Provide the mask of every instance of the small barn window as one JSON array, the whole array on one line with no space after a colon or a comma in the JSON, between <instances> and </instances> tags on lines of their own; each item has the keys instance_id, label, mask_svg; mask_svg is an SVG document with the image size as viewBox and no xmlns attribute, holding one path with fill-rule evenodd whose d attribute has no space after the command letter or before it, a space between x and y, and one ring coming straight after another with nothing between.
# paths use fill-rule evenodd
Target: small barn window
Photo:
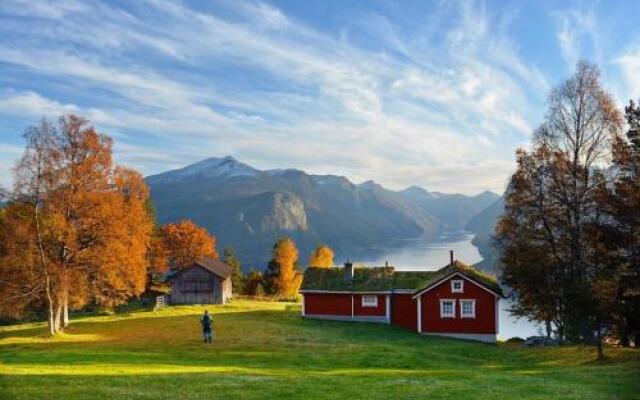
<instances>
[{"instance_id":1,"label":"small barn window","mask_svg":"<svg viewBox=\"0 0 640 400\"><path fill-rule=\"evenodd\" d=\"M378 296L374 295L363 295L362 298L362 307L377 307L378 305Z\"/></svg>"},{"instance_id":2,"label":"small barn window","mask_svg":"<svg viewBox=\"0 0 640 400\"><path fill-rule=\"evenodd\" d=\"M441 299L440 302L440 314L441 318L455 318L455 300L449 299Z\"/></svg>"},{"instance_id":3,"label":"small barn window","mask_svg":"<svg viewBox=\"0 0 640 400\"><path fill-rule=\"evenodd\" d=\"M452 280L451 283L451 292L454 293L463 293L463 287L464 281L462 280Z\"/></svg>"},{"instance_id":4,"label":"small barn window","mask_svg":"<svg viewBox=\"0 0 640 400\"><path fill-rule=\"evenodd\" d=\"M460 317L463 318L475 318L475 300L460 300Z\"/></svg>"}]
</instances>

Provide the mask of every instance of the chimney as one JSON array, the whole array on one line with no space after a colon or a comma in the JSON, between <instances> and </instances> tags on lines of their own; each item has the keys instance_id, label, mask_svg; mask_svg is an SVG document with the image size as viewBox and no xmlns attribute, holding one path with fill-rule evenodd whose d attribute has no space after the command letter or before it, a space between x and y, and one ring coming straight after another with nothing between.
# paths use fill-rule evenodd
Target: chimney
<instances>
[{"instance_id":1,"label":"chimney","mask_svg":"<svg viewBox=\"0 0 640 400\"><path fill-rule=\"evenodd\" d=\"M345 281L350 281L352 280L354 276L354 272L353 265L351 261L347 260L344 264L344 277Z\"/></svg>"},{"instance_id":2,"label":"chimney","mask_svg":"<svg viewBox=\"0 0 640 400\"><path fill-rule=\"evenodd\" d=\"M454 251L452 250L448 251L450 252L450 265L452 265L453 267L454 261Z\"/></svg>"},{"instance_id":3,"label":"chimney","mask_svg":"<svg viewBox=\"0 0 640 400\"><path fill-rule=\"evenodd\" d=\"M385 267L389 267L389 262L388 261L389 260L385 261Z\"/></svg>"}]
</instances>

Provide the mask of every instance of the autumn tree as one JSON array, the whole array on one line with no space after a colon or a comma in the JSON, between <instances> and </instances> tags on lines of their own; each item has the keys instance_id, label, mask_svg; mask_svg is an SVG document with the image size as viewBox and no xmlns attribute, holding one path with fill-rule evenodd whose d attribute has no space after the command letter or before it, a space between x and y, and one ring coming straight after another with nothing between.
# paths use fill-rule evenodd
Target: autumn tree
<instances>
[{"instance_id":1,"label":"autumn tree","mask_svg":"<svg viewBox=\"0 0 640 400\"><path fill-rule=\"evenodd\" d=\"M47 259L43 230L43 224L45 217L42 212L43 204L47 192L53 188L51 180L54 162L56 137L58 133L52 124L43 118L38 126L31 127L26 130L23 136L26 142L25 152L15 170L15 183L12 197L17 198L16 203L20 203L30 211L22 214L22 218L14 220L4 225L5 240L14 236L23 239L16 241L17 247L6 246L0 266L4 280L0 283L2 293L18 287L25 282L22 268L33 270L37 269L37 274L31 276L38 279L29 283L30 286L35 283L32 290L28 290L28 297L21 293L13 293L10 299L29 302L31 297L43 295L46 306L49 331L52 335L57 333L57 328L54 323L55 318L51 268ZM15 259L34 252L38 255L32 260L35 264L15 263ZM19 315L25 307L15 307L10 309L9 315L14 314ZM28 232L31 242L23 235ZM3 241L4 244L11 243Z\"/></svg>"},{"instance_id":2,"label":"autumn tree","mask_svg":"<svg viewBox=\"0 0 640 400\"><path fill-rule=\"evenodd\" d=\"M309 266L314 267L329 268L334 266L334 254L333 250L329 247L325 245L319 245L311 254L308 262Z\"/></svg>"},{"instance_id":3,"label":"autumn tree","mask_svg":"<svg viewBox=\"0 0 640 400\"><path fill-rule=\"evenodd\" d=\"M18 318L28 313L41 309L43 304L48 306L44 300L45 282L37 248L37 241L31 207L24 203L11 203L0 210L0 293L0 315L12 318Z\"/></svg>"},{"instance_id":4,"label":"autumn tree","mask_svg":"<svg viewBox=\"0 0 640 400\"><path fill-rule=\"evenodd\" d=\"M146 205L149 193L143 178L139 173L130 169L117 167L114 171L114 186L117 190L110 193L111 203L106 205L105 215L109 222L104 225L104 229L99 233L101 237L116 237L120 239L104 241L103 246L95 247L89 251L87 256L95 265L95 270L98 276L103 278L94 281L92 289L94 293L93 298L100 304L109 307L124 303L127 299L143 292L146 286L149 261L148 254L152 244L152 237L154 226Z\"/></svg>"},{"instance_id":5,"label":"autumn tree","mask_svg":"<svg viewBox=\"0 0 640 400\"><path fill-rule=\"evenodd\" d=\"M153 229L147 252L148 269L147 272L147 289L151 289L153 285L160 283L158 278L169 269L169 252L166 246L162 228L157 221L156 208L150 196L145 205L148 214L149 214L153 224Z\"/></svg>"},{"instance_id":6,"label":"autumn tree","mask_svg":"<svg viewBox=\"0 0 640 400\"><path fill-rule=\"evenodd\" d=\"M237 257L233 248L229 246L225 246L223 250L224 262L232 268L231 277L233 289L234 292L240 293L243 291L244 277L242 271L240 262Z\"/></svg>"},{"instance_id":7,"label":"autumn tree","mask_svg":"<svg viewBox=\"0 0 640 400\"><path fill-rule=\"evenodd\" d=\"M188 220L183 220L177 223L172 223L164 225L162 229L166 248L169 255L170 264L177 268L182 268L191 265L200 257L210 257L218 260L218 254L215 247L216 243L215 238L205 229Z\"/></svg>"},{"instance_id":8,"label":"autumn tree","mask_svg":"<svg viewBox=\"0 0 640 400\"><path fill-rule=\"evenodd\" d=\"M146 256L152 229L151 219L145 207L148 197L148 191L141 176L132 170L112 166L112 140L107 136L99 133L82 118L71 115L60 118L57 127L44 120L37 126L28 129L25 134L27 144L24 155L17 167L13 201L29 209L30 222L23 219L21 224L15 224L8 229L15 231L22 229L30 232L32 243L20 242L26 254L37 254L36 263L23 265L38 272L39 294L46 305L50 330L53 335L67 325L69 309L78 309L90 301L101 305L112 306L144 291L147 266ZM0 264L2 270L9 268L19 248L12 248Z\"/></svg>"},{"instance_id":9,"label":"autumn tree","mask_svg":"<svg viewBox=\"0 0 640 400\"><path fill-rule=\"evenodd\" d=\"M558 209L554 207L553 200L546 189L546 169L550 163L549 154L544 148L540 148L531 154L520 149L517 153L517 169L512 177L504 199L505 212L500 219L496 228L496 241L501 251L501 259L505 266L502 271L502 279L513 291L517 297L510 310L513 315L543 322L548 336L552 334L552 324L559 332L563 332L565 301L561 288L566 284L566 277L562 275L559 266L562 261L558 255L556 242L559 240L553 227L558 218Z\"/></svg>"},{"instance_id":10,"label":"autumn tree","mask_svg":"<svg viewBox=\"0 0 640 400\"><path fill-rule=\"evenodd\" d=\"M266 273L269 291L279 296L288 298L296 296L299 288L302 282L302 275L297 269L298 251L292 239L287 237L283 237L274 244L271 260Z\"/></svg>"},{"instance_id":11,"label":"autumn tree","mask_svg":"<svg viewBox=\"0 0 640 400\"><path fill-rule=\"evenodd\" d=\"M596 272L603 264L603 260L596 261L589 249L589 225L596 223L598 190L605 178L599 167L607 161L609 143L618 135L621 128L621 117L611 96L601 87L597 67L579 62L575 75L554 89L549 98L549 108L544 121L536 131L531 153L520 151L518 168L507 191L505 212L498 225L498 241L502 246L505 282L514 288L517 306L527 306L520 310L525 313L530 309L530 318L554 321L560 337L589 337L600 323L592 312L595 299L591 296ZM537 289L531 284L521 284L544 278L542 285L554 290L550 299L546 297L545 288Z\"/></svg>"}]
</instances>

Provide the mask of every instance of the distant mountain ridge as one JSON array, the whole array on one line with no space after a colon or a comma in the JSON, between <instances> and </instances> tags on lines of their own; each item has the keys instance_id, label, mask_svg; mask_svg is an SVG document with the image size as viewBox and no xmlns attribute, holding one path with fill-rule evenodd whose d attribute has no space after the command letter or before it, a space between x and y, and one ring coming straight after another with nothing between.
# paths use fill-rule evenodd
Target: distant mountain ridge
<instances>
[{"instance_id":1,"label":"distant mountain ridge","mask_svg":"<svg viewBox=\"0 0 640 400\"><path fill-rule=\"evenodd\" d=\"M461 229L473 217L500 197L487 191L476 196L452 195L428 191L415 186L402 191L391 191L372 181L356 184L339 175L313 175L294 169L259 170L228 156L223 158L209 158L182 168L146 177L160 222L164 223L188 218L203 226L216 236L219 247L230 245L235 248L245 267L264 267L270 257L271 246L282 235L293 237L300 251L300 260L304 263L312 249L322 242L333 248L338 260L390 242L426 235L436 235L441 229Z\"/></svg>"}]
</instances>

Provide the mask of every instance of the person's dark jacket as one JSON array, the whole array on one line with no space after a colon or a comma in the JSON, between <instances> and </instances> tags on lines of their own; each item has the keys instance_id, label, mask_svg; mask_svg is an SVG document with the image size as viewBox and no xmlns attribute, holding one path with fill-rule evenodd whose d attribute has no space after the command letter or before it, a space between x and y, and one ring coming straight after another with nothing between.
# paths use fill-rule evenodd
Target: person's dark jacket
<instances>
[{"instance_id":1,"label":"person's dark jacket","mask_svg":"<svg viewBox=\"0 0 640 400\"><path fill-rule=\"evenodd\" d=\"M210 332L211 330L213 320L211 316L207 314L205 315L203 315L200 322L201 322L202 328L204 332Z\"/></svg>"}]
</instances>

